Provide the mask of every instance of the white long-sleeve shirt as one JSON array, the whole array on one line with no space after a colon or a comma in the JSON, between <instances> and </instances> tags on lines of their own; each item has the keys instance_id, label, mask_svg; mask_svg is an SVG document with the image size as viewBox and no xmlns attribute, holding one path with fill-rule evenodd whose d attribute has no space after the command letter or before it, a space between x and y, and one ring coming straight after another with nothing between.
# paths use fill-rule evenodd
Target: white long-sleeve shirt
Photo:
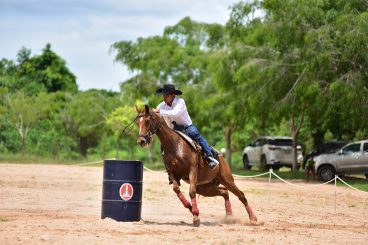
<instances>
[{"instance_id":1,"label":"white long-sleeve shirt","mask_svg":"<svg viewBox=\"0 0 368 245\"><path fill-rule=\"evenodd\" d=\"M175 121L177 125L185 126L189 126L192 125L192 121L188 113L184 99L176 97L175 97L172 103L172 106L167 105L164 101L160 103L157 107L159 111L159 115L163 117L166 123L169 127L173 129L174 127L173 123L171 122Z\"/></svg>"}]
</instances>

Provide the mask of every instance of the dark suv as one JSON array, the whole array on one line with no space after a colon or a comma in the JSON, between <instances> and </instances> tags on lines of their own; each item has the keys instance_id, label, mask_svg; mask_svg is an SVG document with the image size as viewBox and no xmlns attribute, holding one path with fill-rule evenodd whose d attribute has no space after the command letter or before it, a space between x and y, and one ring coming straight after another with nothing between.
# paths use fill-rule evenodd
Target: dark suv
<instances>
[{"instance_id":1,"label":"dark suv","mask_svg":"<svg viewBox=\"0 0 368 245\"><path fill-rule=\"evenodd\" d=\"M303 161L303 166L302 164L303 170L305 167L307 162L310 157L315 157L322 154L332 154L336 152L342 148L346 143L342 141L328 141L330 142L326 142L318 146L304 156Z\"/></svg>"}]
</instances>

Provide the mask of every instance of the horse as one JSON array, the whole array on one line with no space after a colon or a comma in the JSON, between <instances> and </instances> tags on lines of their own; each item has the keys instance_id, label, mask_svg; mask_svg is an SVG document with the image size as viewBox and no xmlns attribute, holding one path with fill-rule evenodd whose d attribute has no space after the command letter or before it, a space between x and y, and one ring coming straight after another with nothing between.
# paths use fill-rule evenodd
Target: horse
<instances>
[{"instance_id":1,"label":"horse","mask_svg":"<svg viewBox=\"0 0 368 245\"><path fill-rule=\"evenodd\" d=\"M244 205L249 217L251 224L257 224L257 218L249 204L243 193L235 184L230 167L223 157L219 154L219 165L212 170L205 164L204 156L197 151L199 150L194 148L176 132L167 126L167 124L162 120L158 114L150 111L147 104L143 109L136 108L138 114L135 120L139 131L137 142L142 148L146 148L152 143L154 135L157 135L161 143L163 154L163 160L168 174L173 184L173 190L185 208L189 210L193 216L193 226L197 227L200 225L199 212L196 200L196 193L206 197L221 196L225 199L225 205L226 217L232 217L232 210L228 190L238 197ZM191 203L185 198L180 189L180 180L182 180L190 185L189 192Z\"/></svg>"}]
</instances>

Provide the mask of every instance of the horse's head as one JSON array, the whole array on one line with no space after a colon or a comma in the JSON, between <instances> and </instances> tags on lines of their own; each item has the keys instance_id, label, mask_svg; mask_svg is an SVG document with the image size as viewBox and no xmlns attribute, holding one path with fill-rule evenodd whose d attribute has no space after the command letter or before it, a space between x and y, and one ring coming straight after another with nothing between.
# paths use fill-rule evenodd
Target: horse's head
<instances>
[{"instance_id":1,"label":"horse's head","mask_svg":"<svg viewBox=\"0 0 368 245\"><path fill-rule=\"evenodd\" d=\"M137 141L138 144L143 148L149 146L153 141L153 137L155 133L159 130L160 126L160 119L155 118L155 115L151 112L149 111L149 107L145 104L145 108L140 110L136 107L138 114L136 121L136 123L139 129L139 135Z\"/></svg>"}]
</instances>

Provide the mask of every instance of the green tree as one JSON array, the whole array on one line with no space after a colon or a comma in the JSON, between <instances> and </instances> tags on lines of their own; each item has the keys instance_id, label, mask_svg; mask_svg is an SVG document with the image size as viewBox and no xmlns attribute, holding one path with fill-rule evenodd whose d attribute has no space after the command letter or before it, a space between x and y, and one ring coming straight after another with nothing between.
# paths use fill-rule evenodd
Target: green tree
<instances>
[{"instance_id":1,"label":"green tree","mask_svg":"<svg viewBox=\"0 0 368 245\"><path fill-rule=\"evenodd\" d=\"M23 47L17 54L17 63L3 59L0 63L0 86L8 88L10 92L15 92L21 90L30 95L34 95L43 92L52 93L50 92L62 91L74 93L78 91L75 75L69 71L64 60L53 51L51 49L51 45L47 44L40 55L31 56L31 51Z\"/></svg>"},{"instance_id":2,"label":"green tree","mask_svg":"<svg viewBox=\"0 0 368 245\"><path fill-rule=\"evenodd\" d=\"M41 94L36 97L30 97L21 92L17 92L19 93L13 94L6 93L2 98L3 104L2 108L5 117L9 124L13 126L17 130L21 143L21 152L24 157L26 141L30 132L38 121L43 118L48 114L50 108L49 99L46 94Z\"/></svg>"},{"instance_id":3,"label":"green tree","mask_svg":"<svg viewBox=\"0 0 368 245\"><path fill-rule=\"evenodd\" d=\"M116 51L116 55L115 60L128 66L129 69L137 75L125 82L121 87L123 94L130 95L130 100L138 99L143 97L156 107L160 98L153 93L156 87L160 86L164 83L173 82L184 91L187 105L191 113L193 119L199 127L204 128L209 126L209 120L202 120L209 117L215 118L217 114L208 110L203 105L205 104L209 106L214 103L203 102L203 95L210 91L218 94L217 89L210 89L214 87L214 83L208 73L208 67L210 56L209 54L211 50L224 46L224 29L221 25L201 23L192 20L186 17L173 26L166 27L162 36L158 36L146 38L139 38L136 42L126 41L118 42L112 45L112 50ZM227 154L230 160L231 136L234 126L232 121L227 121L227 117L219 121L214 119L211 123L211 127L222 130L221 124L226 120L226 128L225 132L228 140L228 148L229 154Z\"/></svg>"},{"instance_id":4,"label":"green tree","mask_svg":"<svg viewBox=\"0 0 368 245\"><path fill-rule=\"evenodd\" d=\"M353 94L360 94L361 98L367 98L362 92L364 87L361 77L366 77L360 68L366 65L365 52L358 48L364 46L367 28L363 23L366 18L367 3L363 1L324 1L310 2L289 0L285 1L266 0L261 2L255 1L248 3L242 2L234 5L231 17L228 26L235 41L246 47L251 45L253 49L253 55L265 61L252 66L256 70L253 74L247 67L241 74L243 67L236 71L244 82L244 86L249 89L247 106L251 114L255 116L262 126L264 121L271 121L276 124L283 121L289 121L291 134L294 140L294 153L299 131L303 125L304 117L309 120L308 124L315 132L314 136L322 135L330 128L337 128L333 132L343 131L349 128L340 122L357 121L358 117L354 116L354 120L335 120L344 115L351 115L361 109L351 111L342 105L348 98L354 103L365 100L356 98ZM258 18L250 18L256 9L265 15ZM349 39L355 44L347 45ZM296 166L296 160L294 160L294 171ZM354 126L354 131L359 127ZM344 37L348 39L340 41Z\"/></svg>"},{"instance_id":5,"label":"green tree","mask_svg":"<svg viewBox=\"0 0 368 245\"><path fill-rule=\"evenodd\" d=\"M114 137L115 141L115 147L116 157L118 160L119 156L119 151L121 148L120 144L122 137L127 136L128 144L126 148L127 152L129 149L133 149L132 144L132 139L129 134L131 132L125 132L128 134L124 134L123 130L130 124L136 115L137 113L135 107L129 104L126 105L120 106L114 109L108 116L106 120L107 125L113 132ZM140 108L145 104L141 101L137 101L136 105Z\"/></svg>"},{"instance_id":6,"label":"green tree","mask_svg":"<svg viewBox=\"0 0 368 245\"><path fill-rule=\"evenodd\" d=\"M62 123L67 134L75 140L80 156L87 157L87 149L98 145L99 140L105 131L105 121L111 111L115 106L116 102L113 98L108 96L100 91L94 90L82 92L75 96L70 95L67 102L59 115L59 119Z\"/></svg>"}]
</instances>

